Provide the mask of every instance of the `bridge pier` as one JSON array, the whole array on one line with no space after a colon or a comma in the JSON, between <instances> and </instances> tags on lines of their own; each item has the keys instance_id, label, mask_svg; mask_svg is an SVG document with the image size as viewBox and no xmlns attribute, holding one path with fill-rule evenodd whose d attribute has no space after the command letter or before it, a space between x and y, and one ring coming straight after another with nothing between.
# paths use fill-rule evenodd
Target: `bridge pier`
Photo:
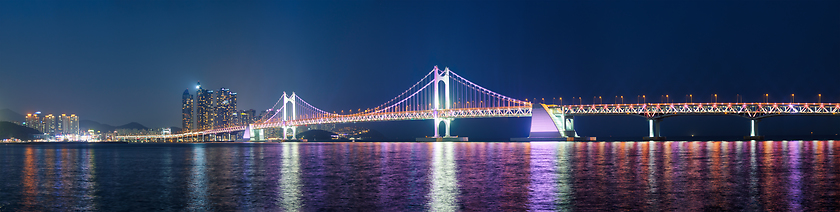
<instances>
[{"instance_id":1,"label":"bridge pier","mask_svg":"<svg viewBox=\"0 0 840 212\"><path fill-rule=\"evenodd\" d=\"M445 130L445 134L444 137L446 138L451 137L450 134L450 127L452 119L450 118L435 118L434 120L435 124L434 133L434 138L438 138L441 137L439 132L440 124L440 123L444 123Z\"/></svg>"},{"instance_id":2,"label":"bridge pier","mask_svg":"<svg viewBox=\"0 0 840 212\"><path fill-rule=\"evenodd\" d=\"M649 120L648 118L649 128L649 136L643 138L643 140L659 141L667 139L665 138L667 137L661 136L661 132L660 128L661 124L660 125L661 119L651 118Z\"/></svg>"},{"instance_id":3,"label":"bridge pier","mask_svg":"<svg viewBox=\"0 0 840 212\"><path fill-rule=\"evenodd\" d=\"M562 121L561 129L563 129L561 132L561 136L566 137L580 137L576 132L575 128L574 127L574 116L568 116L562 113L560 118L558 119Z\"/></svg>"},{"instance_id":4,"label":"bridge pier","mask_svg":"<svg viewBox=\"0 0 840 212\"><path fill-rule=\"evenodd\" d=\"M744 140L763 140L764 138L764 136L759 135L758 125L759 119L752 119L751 117L750 122L750 136L744 136Z\"/></svg>"},{"instance_id":5,"label":"bridge pier","mask_svg":"<svg viewBox=\"0 0 840 212\"><path fill-rule=\"evenodd\" d=\"M452 118L434 118L434 136L425 138L416 138L416 141L421 142L447 142L468 141L468 137L464 137L452 136L450 134L450 129ZM444 136L440 136L440 124L443 123L445 128Z\"/></svg>"},{"instance_id":6,"label":"bridge pier","mask_svg":"<svg viewBox=\"0 0 840 212\"><path fill-rule=\"evenodd\" d=\"M287 133L288 129L291 129L292 131L292 138L293 140L296 139L296 127L294 126L285 126L281 128L283 129L283 131L282 136L283 134L283 139L281 140L287 140Z\"/></svg>"},{"instance_id":7,"label":"bridge pier","mask_svg":"<svg viewBox=\"0 0 840 212\"><path fill-rule=\"evenodd\" d=\"M576 132L574 125L574 116L567 115L561 110L557 114L545 104L534 104L532 110L531 125L529 137L525 138L511 138L511 141L592 141L596 139L593 137L580 137Z\"/></svg>"}]
</instances>

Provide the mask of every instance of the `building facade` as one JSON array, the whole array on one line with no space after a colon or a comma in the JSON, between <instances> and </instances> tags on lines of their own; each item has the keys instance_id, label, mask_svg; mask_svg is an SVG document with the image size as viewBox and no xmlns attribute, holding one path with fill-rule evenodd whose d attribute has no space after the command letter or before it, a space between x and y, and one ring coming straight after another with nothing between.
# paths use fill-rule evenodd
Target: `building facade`
<instances>
[{"instance_id":1,"label":"building facade","mask_svg":"<svg viewBox=\"0 0 840 212\"><path fill-rule=\"evenodd\" d=\"M190 94L188 89L186 89L183 94L182 99L182 131L187 132L194 130L193 124L193 120L194 102L193 95Z\"/></svg>"},{"instance_id":2,"label":"building facade","mask_svg":"<svg viewBox=\"0 0 840 212\"><path fill-rule=\"evenodd\" d=\"M236 93L231 92L229 89L222 87L216 93L214 100L214 104L215 108L214 115L215 127L220 128L227 127L236 125L233 119L233 116L236 111Z\"/></svg>"},{"instance_id":3,"label":"building facade","mask_svg":"<svg viewBox=\"0 0 840 212\"><path fill-rule=\"evenodd\" d=\"M213 103L213 91L204 89L198 84L195 104L196 108L196 130L205 130L209 129L213 126L215 117Z\"/></svg>"},{"instance_id":4,"label":"building facade","mask_svg":"<svg viewBox=\"0 0 840 212\"><path fill-rule=\"evenodd\" d=\"M44 129L44 130L46 130L41 132L46 133L52 135L56 135L56 118L53 114L49 114L45 116L44 115L43 121L45 126Z\"/></svg>"},{"instance_id":5,"label":"building facade","mask_svg":"<svg viewBox=\"0 0 840 212\"><path fill-rule=\"evenodd\" d=\"M61 126L61 134L70 135L78 135L80 134L79 123L79 117L74 114L69 115L71 116L66 116L66 114L62 114L60 119L62 123Z\"/></svg>"},{"instance_id":6,"label":"building facade","mask_svg":"<svg viewBox=\"0 0 840 212\"><path fill-rule=\"evenodd\" d=\"M27 127L37 130L42 133L44 133L45 132L44 127L45 126L42 119L41 112L37 112L33 114L27 114L25 124L23 124Z\"/></svg>"},{"instance_id":7,"label":"building facade","mask_svg":"<svg viewBox=\"0 0 840 212\"><path fill-rule=\"evenodd\" d=\"M78 135L79 133L79 121L78 117L74 113L67 117L66 113L56 117L52 114L42 115L41 112L37 112L34 114L27 114L26 119L25 126L35 129L45 134L53 135L69 135L67 134Z\"/></svg>"}]
</instances>

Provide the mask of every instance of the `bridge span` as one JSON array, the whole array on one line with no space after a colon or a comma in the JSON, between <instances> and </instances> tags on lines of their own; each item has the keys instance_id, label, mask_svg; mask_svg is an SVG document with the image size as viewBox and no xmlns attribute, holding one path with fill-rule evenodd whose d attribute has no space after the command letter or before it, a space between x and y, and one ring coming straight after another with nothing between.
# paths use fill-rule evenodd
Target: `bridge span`
<instances>
[{"instance_id":1,"label":"bridge span","mask_svg":"<svg viewBox=\"0 0 840 212\"><path fill-rule=\"evenodd\" d=\"M452 137L449 130L453 120L464 118L522 117L532 117L529 138L511 139L521 141L558 140L581 140L574 127L574 116L626 115L637 116L648 119L649 131L645 140L660 140L664 139L660 132L660 123L663 118L681 115L732 115L746 118L751 121L750 134L744 139L761 139L758 130L758 121L764 118L783 115L837 115L840 110L840 103L654 103L632 104L594 104L562 105L534 103L505 96L480 86L466 79L446 68L442 70L434 67L428 74L400 94L377 106L345 113L329 112L313 106L294 93L288 94L284 92L282 96L257 123L244 126L228 126L205 130L166 135L121 135L116 138L123 140L172 141L239 140L232 135L241 133L244 140L265 140L263 129L272 128L282 129L283 134L281 139L296 139L296 130L298 126L325 124L367 122L413 120L433 120L434 134L431 138L418 138L418 141L467 141L466 137ZM444 133L438 130L443 123Z\"/></svg>"}]
</instances>

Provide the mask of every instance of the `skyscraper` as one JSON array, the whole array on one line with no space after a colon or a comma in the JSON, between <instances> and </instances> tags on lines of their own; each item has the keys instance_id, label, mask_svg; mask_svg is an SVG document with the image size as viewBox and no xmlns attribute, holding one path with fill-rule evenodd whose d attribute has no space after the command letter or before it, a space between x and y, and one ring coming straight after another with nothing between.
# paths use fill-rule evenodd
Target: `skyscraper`
<instances>
[{"instance_id":1,"label":"skyscraper","mask_svg":"<svg viewBox=\"0 0 840 212\"><path fill-rule=\"evenodd\" d=\"M236 93L230 92L230 90L226 88L222 87L217 92L214 100L215 106L215 127L227 127L234 126L233 115L236 111Z\"/></svg>"},{"instance_id":2,"label":"skyscraper","mask_svg":"<svg viewBox=\"0 0 840 212\"><path fill-rule=\"evenodd\" d=\"M55 122L56 127L55 134L57 135L61 135L65 134L64 129L64 119L68 118L67 117L66 114L60 114L62 115L55 117L57 118Z\"/></svg>"},{"instance_id":3,"label":"skyscraper","mask_svg":"<svg viewBox=\"0 0 840 212\"><path fill-rule=\"evenodd\" d=\"M193 119L194 101L193 96L190 94L188 89L186 89L183 94L182 99L182 123L183 131L186 132L193 130Z\"/></svg>"},{"instance_id":4,"label":"skyscraper","mask_svg":"<svg viewBox=\"0 0 840 212\"><path fill-rule=\"evenodd\" d=\"M213 90L208 90L201 88L200 83L197 85L196 104L196 130L205 130L209 129L213 126L214 122L214 115L213 117L214 109L212 100L213 96Z\"/></svg>"},{"instance_id":5,"label":"skyscraper","mask_svg":"<svg viewBox=\"0 0 840 212\"><path fill-rule=\"evenodd\" d=\"M69 115L71 116L65 116L67 115L63 114L61 119L62 123L62 130L63 134L68 135L78 135L79 133L79 117L74 114Z\"/></svg>"},{"instance_id":6,"label":"skyscraper","mask_svg":"<svg viewBox=\"0 0 840 212\"><path fill-rule=\"evenodd\" d=\"M43 122L42 117L38 116L42 113L41 112L37 112L34 114L27 114L26 119L25 126L32 128L41 132L42 133L46 133L44 129L44 125Z\"/></svg>"},{"instance_id":7,"label":"skyscraper","mask_svg":"<svg viewBox=\"0 0 840 212\"><path fill-rule=\"evenodd\" d=\"M52 114L48 114L42 119L45 126L44 125L44 130L46 130L41 132L45 133L55 135L57 130L56 127L56 117Z\"/></svg>"}]
</instances>

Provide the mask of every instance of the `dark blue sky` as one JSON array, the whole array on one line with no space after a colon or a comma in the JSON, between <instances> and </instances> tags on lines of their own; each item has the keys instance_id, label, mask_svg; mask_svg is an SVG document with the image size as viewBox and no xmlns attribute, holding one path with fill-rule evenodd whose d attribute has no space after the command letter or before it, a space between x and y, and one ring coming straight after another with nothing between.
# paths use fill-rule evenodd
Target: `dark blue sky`
<instances>
[{"instance_id":1,"label":"dark blue sky","mask_svg":"<svg viewBox=\"0 0 840 212\"><path fill-rule=\"evenodd\" d=\"M425 75L435 65L446 67L491 90L519 99L583 96L584 103L592 101L592 96L629 97L671 95L682 101L685 94L693 94L696 101L708 101L708 96L717 92L721 101L734 101L736 95L743 95L747 101L760 101L762 94L769 93L772 101L789 101L790 93L796 93L797 99L815 101L819 92L825 101L840 102L840 4L836 1L649 1L643 2L609 1L424 2L411 1L281 1L1 1L0 6L0 107L22 112L76 113L85 119L116 125L136 121L151 127L179 126L181 93L199 81L207 88L227 87L238 93L239 109L267 109L285 92L293 91L312 104L327 111L373 107L397 95Z\"/></svg>"}]
</instances>

